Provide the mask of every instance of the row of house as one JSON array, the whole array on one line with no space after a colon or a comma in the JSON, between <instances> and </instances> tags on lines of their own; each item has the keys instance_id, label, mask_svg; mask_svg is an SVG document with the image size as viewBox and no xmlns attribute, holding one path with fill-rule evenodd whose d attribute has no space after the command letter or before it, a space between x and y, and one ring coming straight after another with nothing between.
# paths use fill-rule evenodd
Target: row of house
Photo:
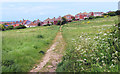
<instances>
[{"instance_id":1,"label":"row of house","mask_svg":"<svg viewBox=\"0 0 120 74\"><path fill-rule=\"evenodd\" d=\"M55 18L55 17L51 19L49 18L45 19L44 21L40 21L39 19L35 21L33 21L33 22L28 20L24 20L24 19L19 21L13 22L8 22L6 23L5 21L6 25L4 26L8 27L6 26L13 25L15 27L21 25L19 24L24 25L27 27L34 27L38 26L39 23L41 27L42 26L48 24L57 24L58 21L62 21L62 17L60 16L57 18ZM74 19L76 21L84 20L85 18L89 18L91 16L96 16L94 17L99 16L101 16L105 13L101 12L92 12L86 13L88 12L80 13L82 12L79 13L74 16L70 14L63 16L64 17L65 17L68 22L72 21Z\"/></svg>"}]
</instances>

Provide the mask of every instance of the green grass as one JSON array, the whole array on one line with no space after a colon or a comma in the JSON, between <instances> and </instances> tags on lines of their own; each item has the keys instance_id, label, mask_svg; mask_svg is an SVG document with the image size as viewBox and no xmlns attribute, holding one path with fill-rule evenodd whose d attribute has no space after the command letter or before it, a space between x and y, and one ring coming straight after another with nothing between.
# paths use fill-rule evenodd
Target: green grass
<instances>
[{"instance_id":1,"label":"green grass","mask_svg":"<svg viewBox=\"0 0 120 74\"><path fill-rule=\"evenodd\" d=\"M117 35L118 37L118 31L116 27L112 27L117 21L117 16L113 17L101 18L92 20L78 21L72 22L64 25L62 29L63 38L65 39L67 45L66 48L66 55L65 53L61 63L59 63L56 71L59 72L118 72L118 52L120 48L120 47L117 42L118 40ZM87 22L89 21L89 23Z\"/></svg>"},{"instance_id":2,"label":"green grass","mask_svg":"<svg viewBox=\"0 0 120 74\"><path fill-rule=\"evenodd\" d=\"M2 34L2 71L5 72L27 72L31 70L29 69L32 69L35 64L39 63L40 60L51 44L55 37L57 32L58 32L59 28L59 26L49 26L45 27L43 26L41 27L37 27L24 29L16 30L3 31Z\"/></svg>"}]
</instances>

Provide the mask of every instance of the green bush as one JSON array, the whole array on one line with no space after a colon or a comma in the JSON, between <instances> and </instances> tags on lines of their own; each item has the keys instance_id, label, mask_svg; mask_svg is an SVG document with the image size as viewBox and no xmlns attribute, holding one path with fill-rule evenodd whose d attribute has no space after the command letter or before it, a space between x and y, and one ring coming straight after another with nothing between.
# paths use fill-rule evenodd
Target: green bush
<instances>
[{"instance_id":1,"label":"green bush","mask_svg":"<svg viewBox=\"0 0 120 74\"><path fill-rule=\"evenodd\" d=\"M42 24L39 22L38 25L39 26Z\"/></svg>"},{"instance_id":2,"label":"green bush","mask_svg":"<svg viewBox=\"0 0 120 74\"><path fill-rule=\"evenodd\" d=\"M15 29L23 29L27 27L23 25L18 25L20 26L16 26Z\"/></svg>"},{"instance_id":3,"label":"green bush","mask_svg":"<svg viewBox=\"0 0 120 74\"><path fill-rule=\"evenodd\" d=\"M71 19L74 21L75 19L75 17Z\"/></svg>"},{"instance_id":4,"label":"green bush","mask_svg":"<svg viewBox=\"0 0 120 74\"><path fill-rule=\"evenodd\" d=\"M52 25L55 23L51 22L51 26Z\"/></svg>"},{"instance_id":5,"label":"green bush","mask_svg":"<svg viewBox=\"0 0 120 74\"><path fill-rule=\"evenodd\" d=\"M120 15L120 10L117 10L116 13L116 15Z\"/></svg>"},{"instance_id":6,"label":"green bush","mask_svg":"<svg viewBox=\"0 0 120 74\"><path fill-rule=\"evenodd\" d=\"M6 29L6 28L2 23L0 26L0 30L5 31Z\"/></svg>"},{"instance_id":7,"label":"green bush","mask_svg":"<svg viewBox=\"0 0 120 74\"><path fill-rule=\"evenodd\" d=\"M56 22L58 23L55 25L61 25L61 21L60 20Z\"/></svg>"},{"instance_id":8,"label":"green bush","mask_svg":"<svg viewBox=\"0 0 120 74\"><path fill-rule=\"evenodd\" d=\"M62 20L61 25L68 23L67 22L66 18L64 17L62 17Z\"/></svg>"},{"instance_id":9,"label":"green bush","mask_svg":"<svg viewBox=\"0 0 120 74\"><path fill-rule=\"evenodd\" d=\"M94 19L96 17L93 16L91 16L87 19Z\"/></svg>"},{"instance_id":10,"label":"green bush","mask_svg":"<svg viewBox=\"0 0 120 74\"><path fill-rule=\"evenodd\" d=\"M94 18L104 18L104 16L97 16Z\"/></svg>"},{"instance_id":11,"label":"green bush","mask_svg":"<svg viewBox=\"0 0 120 74\"><path fill-rule=\"evenodd\" d=\"M12 25L10 25L5 29L9 30L14 29L14 26Z\"/></svg>"},{"instance_id":12,"label":"green bush","mask_svg":"<svg viewBox=\"0 0 120 74\"><path fill-rule=\"evenodd\" d=\"M109 12L108 15L111 16L116 16L116 12Z\"/></svg>"}]
</instances>

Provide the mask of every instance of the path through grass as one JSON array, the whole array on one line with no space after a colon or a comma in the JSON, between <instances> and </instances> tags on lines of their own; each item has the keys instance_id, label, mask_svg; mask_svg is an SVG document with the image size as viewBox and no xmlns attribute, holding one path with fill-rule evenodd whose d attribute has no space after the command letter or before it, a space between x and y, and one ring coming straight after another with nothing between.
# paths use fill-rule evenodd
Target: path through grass
<instances>
[{"instance_id":1,"label":"path through grass","mask_svg":"<svg viewBox=\"0 0 120 74\"><path fill-rule=\"evenodd\" d=\"M60 61L61 63L61 59L63 55L64 51L65 43L61 34L61 32L59 32L61 31L61 27L60 26L60 30L58 33L57 34L55 39L54 40L52 45L48 50L43 58L40 62L41 63L37 65L29 72L55 72L57 67L57 65Z\"/></svg>"},{"instance_id":2,"label":"path through grass","mask_svg":"<svg viewBox=\"0 0 120 74\"><path fill-rule=\"evenodd\" d=\"M49 47L50 45L51 47L52 42L54 39L59 29L59 26L49 26L45 27L44 26L40 27L37 27L24 29L16 30L11 30L2 32L2 71L5 72L28 72L35 64L39 63L39 62L46 52Z\"/></svg>"}]
</instances>

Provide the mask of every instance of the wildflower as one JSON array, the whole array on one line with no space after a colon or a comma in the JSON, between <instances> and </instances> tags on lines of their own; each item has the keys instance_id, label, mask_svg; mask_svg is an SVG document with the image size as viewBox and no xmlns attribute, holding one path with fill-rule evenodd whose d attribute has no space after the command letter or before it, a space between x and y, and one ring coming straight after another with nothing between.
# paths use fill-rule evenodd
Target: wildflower
<instances>
[{"instance_id":1,"label":"wildflower","mask_svg":"<svg viewBox=\"0 0 120 74\"><path fill-rule=\"evenodd\" d=\"M81 66L82 70L84 70L83 66L82 68Z\"/></svg>"},{"instance_id":2,"label":"wildflower","mask_svg":"<svg viewBox=\"0 0 120 74\"><path fill-rule=\"evenodd\" d=\"M101 34L102 34L102 32L98 33Z\"/></svg>"},{"instance_id":3,"label":"wildflower","mask_svg":"<svg viewBox=\"0 0 120 74\"><path fill-rule=\"evenodd\" d=\"M119 52L117 51L114 53L117 54Z\"/></svg>"},{"instance_id":4,"label":"wildflower","mask_svg":"<svg viewBox=\"0 0 120 74\"><path fill-rule=\"evenodd\" d=\"M105 54L101 53L99 54L103 55Z\"/></svg>"},{"instance_id":5,"label":"wildflower","mask_svg":"<svg viewBox=\"0 0 120 74\"><path fill-rule=\"evenodd\" d=\"M101 57L104 58L104 56Z\"/></svg>"},{"instance_id":6,"label":"wildflower","mask_svg":"<svg viewBox=\"0 0 120 74\"><path fill-rule=\"evenodd\" d=\"M102 59L102 64L104 62Z\"/></svg>"},{"instance_id":7,"label":"wildflower","mask_svg":"<svg viewBox=\"0 0 120 74\"><path fill-rule=\"evenodd\" d=\"M95 60L98 61L100 59L98 58Z\"/></svg>"},{"instance_id":8,"label":"wildflower","mask_svg":"<svg viewBox=\"0 0 120 74\"><path fill-rule=\"evenodd\" d=\"M98 67L103 68L101 66Z\"/></svg>"},{"instance_id":9,"label":"wildflower","mask_svg":"<svg viewBox=\"0 0 120 74\"><path fill-rule=\"evenodd\" d=\"M104 64L103 62L103 66L106 66L105 62Z\"/></svg>"}]
</instances>

